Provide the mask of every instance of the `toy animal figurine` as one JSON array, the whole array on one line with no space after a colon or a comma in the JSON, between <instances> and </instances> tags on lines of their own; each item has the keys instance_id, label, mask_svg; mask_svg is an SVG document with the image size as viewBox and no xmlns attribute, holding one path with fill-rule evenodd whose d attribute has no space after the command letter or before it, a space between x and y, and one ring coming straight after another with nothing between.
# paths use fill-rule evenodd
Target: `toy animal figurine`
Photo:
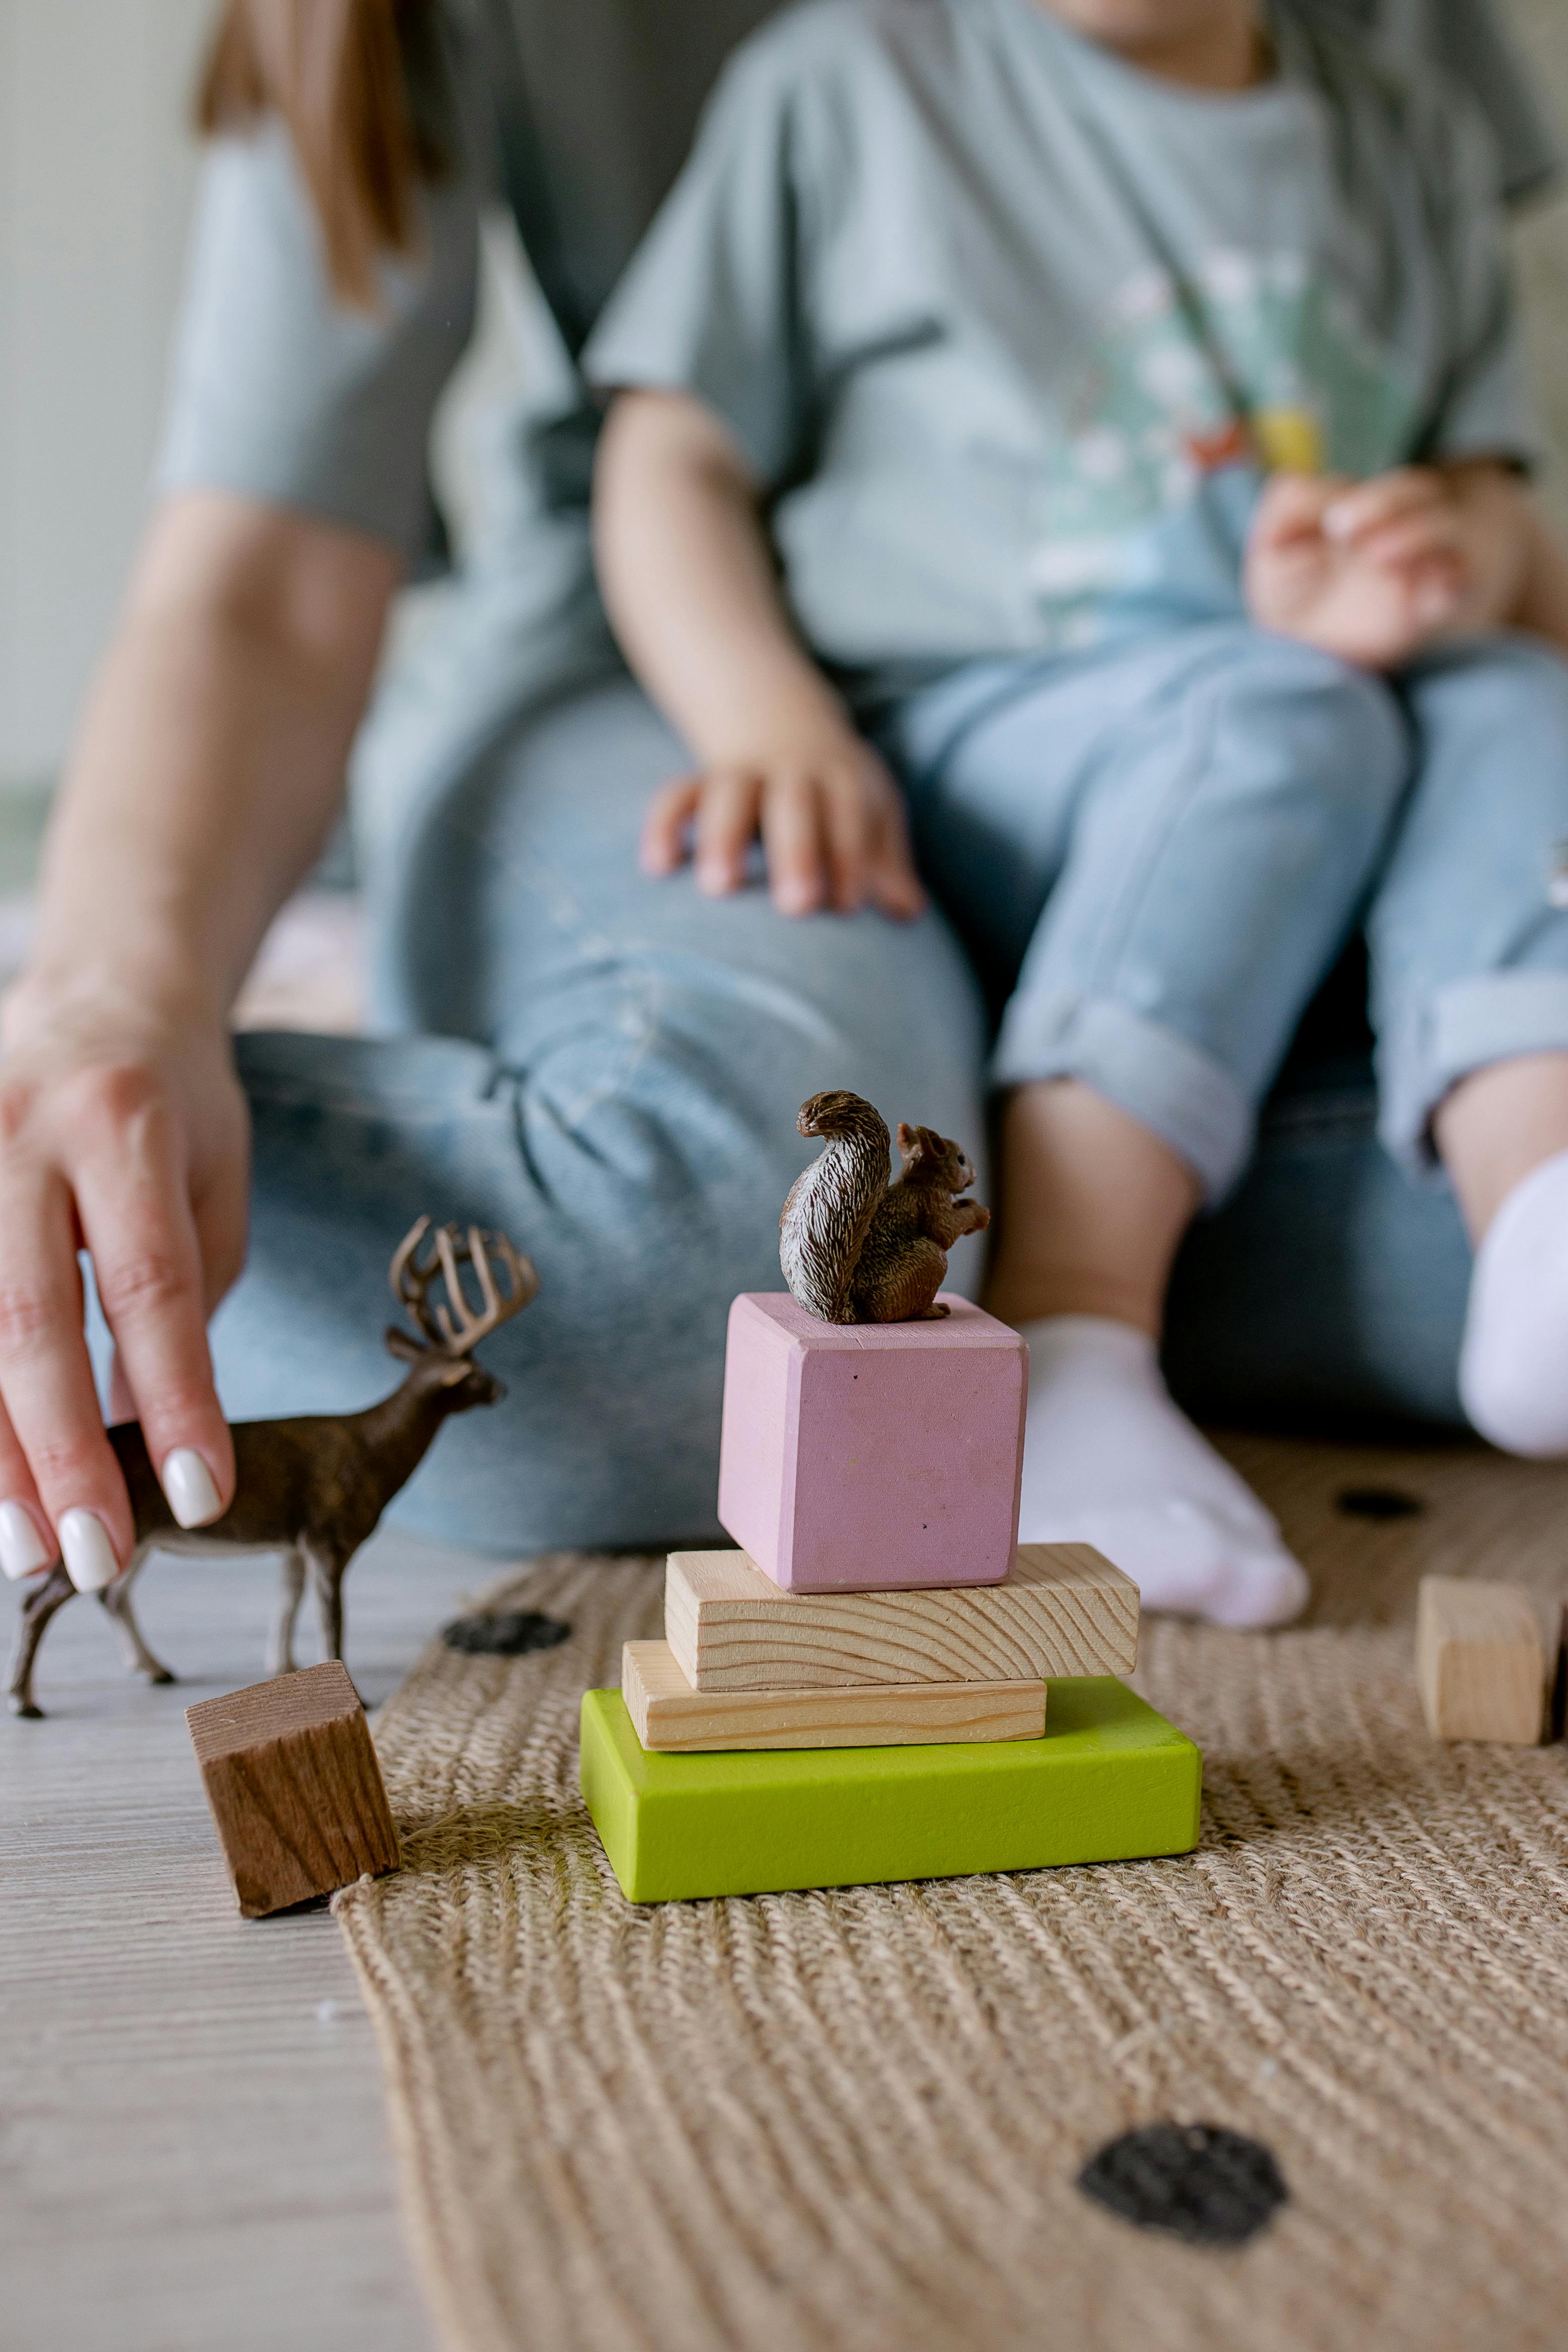
<instances>
[{"instance_id":1,"label":"toy animal figurine","mask_svg":"<svg viewBox=\"0 0 1568 2352\"><path fill-rule=\"evenodd\" d=\"M120 1423L107 1432L126 1480L134 1516L135 1545L127 1569L99 1598L121 1632L131 1668L156 1684L174 1679L145 1646L131 1610L131 1586L148 1553L157 1549L198 1555L280 1552L284 1557L281 1601L268 1659L269 1673L292 1670L294 1623L308 1571L318 1602L325 1656L342 1657L342 1585L347 1567L451 1415L499 1402L505 1389L472 1358L475 1347L530 1302L539 1286L534 1268L504 1236L432 1225L425 1215L409 1231L391 1261L391 1286L422 1336L389 1327L385 1344L409 1369L398 1390L361 1412L237 1423L233 1429L237 1476L234 1501L221 1518L193 1530L181 1529L169 1509L137 1423ZM47 1624L77 1590L58 1561L29 1591L23 1604L8 1685L11 1712L37 1719L32 1675ZM470 1265L483 1302L476 1310L464 1293L461 1267ZM439 1274L446 1302L431 1305L427 1295ZM492 1252L505 1275L505 1287L497 1282Z\"/></svg>"},{"instance_id":2,"label":"toy animal figurine","mask_svg":"<svg viewBox=\"0 0 1568 2352\"><path fill-rule=\"evenodd\" d=\"M826 1149L792 1185L780 1218L780 1262L790 1293L805 1310L837 1324L936 1318L950 1311L935 1297L946 1272L946 1253L959 1237L987 1229L990 1213L983 1204L959 1198L975 1181L975 1171L960 1146L926 1129L900 1124L896 1134L903 1174L889 1185L889 1129L873 1106L852 1091L836 1090L817 1094L801 1106L797 1123L801 1135L827 1137Z\"/></svg>"}]
</instances>

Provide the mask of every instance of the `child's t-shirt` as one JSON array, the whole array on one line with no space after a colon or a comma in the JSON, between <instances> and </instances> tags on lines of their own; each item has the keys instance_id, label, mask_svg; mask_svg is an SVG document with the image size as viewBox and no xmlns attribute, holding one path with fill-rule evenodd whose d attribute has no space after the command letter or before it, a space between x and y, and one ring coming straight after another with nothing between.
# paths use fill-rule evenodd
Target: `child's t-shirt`
<instances>
[{"instance_id":1,"label":"child's t-shirt","mask_svg":"<svg viewBox=\"0 0 1568 2352\"><path fill-rule=\"evenodd\" d=\"M1274 77L1239 94L1206 94L1153 78L1069 31L1036 0L814 0L753 36L727 68L687 165L587 350L586 369L598 384L689 390L718 413L766 490L792 611L819 656L885 688L973 656L1048 650L1239 611L1240 546L1265 463L1366 477L1411 459L1533 456L1509 291L1494 150L1460 89L1276 9Z\"/></svg>"}]
</instances>

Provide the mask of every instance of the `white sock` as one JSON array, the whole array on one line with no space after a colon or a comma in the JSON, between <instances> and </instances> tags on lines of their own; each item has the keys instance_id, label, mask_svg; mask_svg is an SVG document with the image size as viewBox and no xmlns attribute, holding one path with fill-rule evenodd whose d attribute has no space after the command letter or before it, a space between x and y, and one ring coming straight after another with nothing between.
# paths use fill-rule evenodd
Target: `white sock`
<instances>
[{"instance_id":1,"label":"white sock","mask_svg":"<svg viewBox=\"0 0 1568 2352\"><path fill-rule=\"evenodd\" d=\"M1096 1316L1057 1316L1020 1325L1030 1356L1019 1540L1089 1542L1138 1582L1145 1607L1195 1615L1231 1628L1281 1624L1299 1614L1310 1592L1306 1573L1281 1543L1277 1523L1254 1494L1174 1404L1163 1381L1153 1339L1127 1324Z\"/></svg>"},{"instance_id":2,"label":"white sock","mask_svg":"<svg viewBox=\"0 0 1568 2352\"><path fill-rule=\"evenodd\" d=\"M1568 1151L1542 1163L1507 1195L1479 1245L1472 1277L1459 1369L1459 1388L1466 1412L1476 1429L1498 1446L1519 1454L1546 1458L1568 1454Z\"/></svg>"}]
</instances>

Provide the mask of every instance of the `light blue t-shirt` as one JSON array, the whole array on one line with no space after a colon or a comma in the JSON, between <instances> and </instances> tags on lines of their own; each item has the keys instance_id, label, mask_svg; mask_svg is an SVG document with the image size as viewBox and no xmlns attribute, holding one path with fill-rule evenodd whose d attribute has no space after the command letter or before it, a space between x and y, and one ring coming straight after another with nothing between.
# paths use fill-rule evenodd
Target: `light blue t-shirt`
<instances>
[{"instance_id":1,"label":"light blue t-shirt","mask_svg":"<svg viewBox=\"0 0 1568 2352\"><path fill-rule=\"evenodd\" d=\"M1365 477L1414 458L1533 456L1504 257L1497 158L1490 135L1456 86L1280 6L1273 18L1276 72L1247 92L1209 95L1154 79L1070 32L1036 0L814 0L764 26L730 60L681 178L589 345L584 364L598 384L687 389L718 413L766 491L791 606L805 637L823 660L887 686L969 656L1050 650L1238 610L1240 549L1265 461Z\"/></svg>"}]
</instances>

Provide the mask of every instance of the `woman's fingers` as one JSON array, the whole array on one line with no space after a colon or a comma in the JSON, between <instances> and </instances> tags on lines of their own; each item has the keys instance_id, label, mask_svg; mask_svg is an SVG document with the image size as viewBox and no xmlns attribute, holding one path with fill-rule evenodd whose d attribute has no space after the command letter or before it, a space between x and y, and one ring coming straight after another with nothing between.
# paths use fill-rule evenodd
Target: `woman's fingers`
<instances>
[{"instance_id":1,"label":"woman's fingers","mask_svg":"<svg viewBox=\"0 0 1568 2352\"><path fill-rule=\"evenodd\" d=\"M52 1529L39 1501L32 1475L4 1407L0 1405L0 1574L14 1581L27 1578L51 1566L59 1554Z\"/></svg>"},{"instance_id":2,"label":"woman's fingers","mask_svg":"<svg viewBox=\"0 0 1568 2352\"><path fill-rule=\"evenodd\" d=\"M0 1393L8 1424L31 1472L32 1490L53 1532L72 1580L83 1590L102 1590L129 1560L134 1538L131 1513L120 1469L104 1431L83 1331L83 1300L74 1215L64 1181L57 1173L25 1164L6 1168L0 1182L0 1233L5 1236L5 1262L0 1279ZM3 1498L28 1507L26 1491Z\"/></svg>"},{"instance_id":3,"label":"woman's fingers","mask_svg":"<svg viewBox=\"0 0 1568 2352\"><path fill-rule=\"evenodd\" d=\"M102 1116L117 1144L111 1158L100 1151L86 1155L77 1173L77 1207L102 1308L153 1465L175 1517L183 1527L200 1527L219 1516L234 1493L233 1445L215 1392L208 1345L203 1264L189 1199L184 1152L165 1096L144 1073L111 1076Z\"/></svg>"},{"instance_id":4,"label":"woman's fingers","mask_svg":"<svg viewBox=\"0 0 1568 2352\"><path fill-rule=\"evenodd\" d=\"M239 1277L245 1266L248 1234L249 1171L248 1135L242 1135L235 1150L220 1157L191 1184L191 1205L203 1277L203 1305L208 1320Z\"/></svg>"},{"instance_id":5,"label":"woman's fingers","mask_svg":"<svg viewBox=\"0 0 1568 2352\"><path fill-rule=\"evenodd\" d=\"M762 797L761 827L771 894L779 912L799 917L820 909L829 898L828 860L824 838L823 789L819 780L807 770L771 778Z\"/></svg>"},{"instance_id":6,"label":"woman's fingers","mask_svg":"<svg viewBox=\"0 0 1568 2352\"><path fill-rule=\"evenodd\" d=\"M719 768L704 776L695 810L694 857L697 885L707 895L725 895L740 887L745 880L750 849L758 832L761 781L756 773L741 768Z\"/></svg>"},{"instance_id":7,"label":"woman's fingers","mask_svg":"<svg viewBox=\"0 0 1568 2352\"><path fill-rule=\"evenodd\" d=\"M639 845L640 862L644 872L661 877L677 870L688 856L688 833L702 794L703 779L692 774L671 782L656 793L644 816Z\"/></svg>"}]
</instances>

